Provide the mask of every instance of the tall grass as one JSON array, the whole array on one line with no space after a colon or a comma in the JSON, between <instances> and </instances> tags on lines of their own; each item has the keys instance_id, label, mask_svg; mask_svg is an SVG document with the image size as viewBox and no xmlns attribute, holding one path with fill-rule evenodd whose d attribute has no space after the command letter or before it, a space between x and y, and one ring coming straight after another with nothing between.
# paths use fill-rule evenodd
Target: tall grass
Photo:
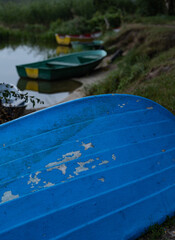
<instances>
[{"instance_id":1,"label":"tall grass","mask_svg":"<svg viewBox=\"0 0 175 240\"><path fill-rule=\"evenodd\" d=\"M14 25L28 24L38 23L39 24L49 25L52 21L56 21L59 18L63 20L68 20L72 18L77 15L79 16L83 16L90 19L95 11L93 4L93 0L83 0L85 1L77 0L64 0L60 1L54 0L46 1L48 0L35 0L37 1L17 2L5 2L1 3L0 8L0 21L5 24Z\"/></svg>"},{"instance_id":2,"label":"tall grass","mask_svg":"<svg viewBox=\"0 0 175 240\"><path fill-rule=\"evenodd\" d=\"M155 29L155 26L144 27L139 34L136 30L139 28L130 26L130 32L133 33L137 32L137 35L130 43L131 37L127 29L117 37L120 39L125 39L125 41L120 41L120 46L125 50L129 46L134 48L129 50L123 58L116 62L116 68L101 84L97 84L86 90L86 94L89 95L107 93L126 93L138 95L152 99L165 107L174 113L175 113L175 53L174 31L170 26L164 27L160 26ZM141 42L137 41L140 39ZM116 42L117 45L117 38Z\"/></svg>"}]
</instances>

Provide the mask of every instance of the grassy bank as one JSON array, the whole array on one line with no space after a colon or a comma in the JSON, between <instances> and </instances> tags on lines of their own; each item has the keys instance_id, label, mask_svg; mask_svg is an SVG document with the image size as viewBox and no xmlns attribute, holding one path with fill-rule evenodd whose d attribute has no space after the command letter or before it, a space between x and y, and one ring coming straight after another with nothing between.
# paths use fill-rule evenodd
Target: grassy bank
<instances>
[{"instance_id":1,"label":"grassy bank","mask_svg":"<svg viewBox=\"0 0 175 240\"><path fill-rule=\"evenodd\" d=\"M153 0L155 1L139 0L134 1L128 0L60 0L49 0L51 1L43 0L0 0L0 41L20 41L46 42L51 41L49 42L56 41L54 37L55 33L66 34L80 34L98 31L104 32L108 27L107 21L111 28L118 27L124 22L133 22L137 23L142 21L148 23L152 22L152 18L147 16L159 16L154 18L154 22L160 23L172 21L173 16L165 17L168 12L164 0Z\"/></svg>"},{"instance_id":2,"label":"grassy bank","mask_svg":"<svg viewBox=\"0 0 175 240\"><path fill-rule=\"evenodd\" d=\"M114 54L116 50L121 49L123 52L123 56L114 61L115 69L106 77L102 83L93 85L85 89L87 95L94 95L110 93L132 94L142 96L153 100L168 109L175 115L175 34L175 26L173 26L173 19L167 23L159 24L154 23L155 19L150 17L149 23L141 24L136 24L124 25L118 35L112 37L108 35L105 39L105 47L110 54ZM175 217L169 218L168 216L167 219L162 225L156 224L145 231L145 234L141 236L138 240L166 240L175 239Z\"/></svg>"},{"instance_id":3,"label":"grassy bank","mask_svg":"<svg viewBox=\"0 0 175 240\"><path fill-rule=\"evenodd\" d=\"M139 95L153 100L164 106L172 112L175 113L175 40L174 42L175 34L175 29L173 26L165 25L155 25L136 24L132 25L125 25L117 37L109 38L106 41L106 48L111 54L120 48L123 52L123 57L116 61L116 69L107 77L103 83L93 86L86 90L87 95L110 93L123 93Z\"/></svg>"},{"instance_id":4,"label":"grassy bank","mask_svg":"<svg viewBox=\"0 0 175 240\"><path fill-rule=\"evenodd\" d=\"M55 33L66 34L80 34L87 33L95 31L104 30L105 26L105 18L107 18L109 23L110 23L110 27L116 27L120 26L121 22L121 11L117 10L114 5L114 10L107 9L105 12L100 12L95 5L93 0L64 0L60 1L56 0L52 0L48 1L44 0L38 0L34 1L30 0L20 1L6 1L0 0L0 41L20 41L45 42L51 42L55 41ZM122 9L129 8L126 5L120 4L124 8ZM128 0L126 0L126 2L131 2Z\"/></svg>"}]
</instances>

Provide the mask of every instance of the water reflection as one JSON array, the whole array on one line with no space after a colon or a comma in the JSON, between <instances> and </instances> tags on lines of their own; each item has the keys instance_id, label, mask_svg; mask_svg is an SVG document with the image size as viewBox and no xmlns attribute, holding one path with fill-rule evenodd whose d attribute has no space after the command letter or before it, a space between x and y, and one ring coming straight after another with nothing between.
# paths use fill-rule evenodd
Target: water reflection
<instances>
[{"instance_id":1,"label":"water reflection","mask_svg":"<svg viewBox=\"0 0 175 240\"><path fill-rule=\"evenodd\" d=\"M17 84L17 86L21 91L28 90L32 91L36 91L40 93L45 93L49 94L62 92L66 92L68 91L69 93L73 91L77 88L81 86L81 83L71 80L67 80L51 81L41 80L35 81L37 80L31 80L20 78Z\"/></svg>"},{"instance_id":2,"label":"water reflection","mask_svg":"<svg viewBox=\"0 0 175 240\"><path fill-rule=\"evenodd\" d=\"M19 79L15 66L18 65L28 63L45 60L51 57L54 57L60 54L65 54L68 49L60 50L62 51L57 52L57 46L47 46L27 45L23 44L19 45L12 44L14 45L0 45L0 82L12 84L19 87L24 93L29 91L29 95L36 97L45 102L44 106L49 106L55 104L63 99L68 96L70 92L80 86L80 84L74 81L68 80L69 81L49 82L45 81L45 83L33 81L27 82L23 80ZM42 107L40 104L40 106L36 105L36 107ZM32 106L29 105L30 109Z\"/></svg>"},{"instance_id":3,"label":"water reflection","mask_svg":"<svg viewBox=\"0 0 175 240\"><path fill-rule=\"evenodd\" d=\"M56 49L57 56L58 55L63 54L67 54L71 52L72 51L71 47L67 46L58 46Z\"/></svg>"}]
</instances>

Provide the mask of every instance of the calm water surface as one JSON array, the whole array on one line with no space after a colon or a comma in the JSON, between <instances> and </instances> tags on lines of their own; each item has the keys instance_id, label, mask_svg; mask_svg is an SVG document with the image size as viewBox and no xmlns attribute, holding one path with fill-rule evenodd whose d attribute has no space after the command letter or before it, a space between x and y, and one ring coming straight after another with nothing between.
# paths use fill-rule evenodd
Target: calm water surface
<instances>
[{"instance_id":1,"label":"calm water surface","mask_svg":"<svg viewBox=\"0 0 175 240\"><path fill-rule=\"evenodd\" d=\"M22 45L17 46L5 46L0 49L0 82L10 83L16 86L25 93L28 92L29 96L34 96L38 98L43 101L44 101L44 105L36 104L36 108L38 107L49 106L54 104L62 100L69 95L70 92L74 90L80 86L80 84L76 82L71 80L57 81L52 82L42 81L34 81L22 79L19 79L15 66L18 65L47 59L50 57L69 52L64 52L64 48L62 53L61 50L63 49L34 46ZM28 108L32 108L32 104L29 104Z\"/></svg>"}]
</instances>

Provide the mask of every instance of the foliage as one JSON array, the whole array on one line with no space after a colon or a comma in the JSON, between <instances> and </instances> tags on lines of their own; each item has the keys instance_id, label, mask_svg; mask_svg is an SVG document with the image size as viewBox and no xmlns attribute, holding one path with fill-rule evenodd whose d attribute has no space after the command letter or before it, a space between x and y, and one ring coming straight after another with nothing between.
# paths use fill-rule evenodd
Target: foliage
<instances>
[{"instance_id":1,"label":"foliage","mask_svg":"<svg viewBox=\"0 0 175 240\"><path fill-rule=\"evenodd\" d=\"M105 18L108 21L110 29L111 28L115 28L120 26L121 24L121 16L119 12L115 13L113 13L107 12L106 14L102 15L101 16L100 12L96 12L96 13L88 22L89 28L90 28L92 32L99 31L103 31L103 33L106 29L106 25Z\"/></svg>"},{"instance_id":2,"label":"foliage","mask_svg":"<svg viewBox=\"0 0 175 240\"><path fill-rule=\"evenodd\" d=\"M50 33L51 31L53 35L55 33L64 34L81 34L89 32L90 30L86 19L82 17L75 17L74 19L64 22L59 19L51 24L50 29Z\"/></svg>"},{"instance_id":3,"label":"foliage","mask_svg":"<svg viewBox=\"0 0 175 240\"><path fill-rule=\"evenodd\" d=\"M165 1L163 0L153 0L155 1L149 0L137 0L136 2L138 11L141 15L152 16L154 16L160 14L164 14L166 12Z\"/></svg>"},{"instance_id":4,"label":"foliage","mask_svg":"<svg viewBox=\"0 0 175 240\"><path fill-rule=\"evenodd\" d=\"M28 93L26 93L24 94L19 91L15 89L14 89L13 85L2 83L0 83L0 85L5 85L4 91L3 89L0 93L0 100L2 105L2 102L6 103L10 105L12 100L12 99L17 100L19 99L24 100L25 103L31 102L33 105L34 108L35 104L35 100L38 103L43 104L44 102L37 98L33 96L29 96Z\"/></svg>"},{"instance_id":5,"label":"foliage","mask_svg":"<svg viewBox=\"0 0 175 240\"><path fill-rule=\"evenodd\" d=\"M119 9L123 12L134 13L135 11L135 5L134 1L128 0L94 0L94 2L95 10L104 13L108 11L112 11L111 10L114 12L118 11Z\"/></svg>"},{"instance_id":6,"label":"foliage","mask_svg":"<svg viewBox=\"0 0 175 240\"><path fill-rule=\"evenodd\" d=\"M1 26L0 29L0 40L1 42L7 40L9 37L9 30Z\"/></svg>"},{"instance_id":7,"label":"foliage","mask_svg":"<svg viewBox=\"0 0 175 240\"><path fill-rule=\"evenodd\" d=\"M171 227L175 225L175 216L171 217L167 216L165 222L162 224L161 225L157 224L157 223L152 226L150 226L142 236L137 239L138 240L164 240L173 239L173 237L171 236L169 236L169 230L173 228Z\"/></svg>"},{"instance_id":8,"label":"foliage","mask_svg":"<svg viewBox=\"0 0 175 240\"><path fill-rule=\"evenodd\" d=\"M34 97L35 96L29 96L28 93L26 93L24 94L17 90L14 86L10 84L0 83L1 87L2 86L0 94L0 124L12 120L21 116L22 115L23 115L25 108L30 101L33 105L34 108L36 102L41 104L45 103L39 99ZM18 104L16 107L16 104L18 100Z\"/></svg>"},{"instance_id":9,"label":"foliage","mask_svg":"<svg viewBox=\"0 0 175 240\"><path fill-rule=\"evenodd\" d=\"M174 35L174 28L158 26L147 26L128 25L118 35L118 37L113 38L107 48L111 48L111 44L115 44L116 48L124 50L125 56L116 61L116 68L110 75L106 77L102 83L94 85L90 88L86 89L86 94L88 95L108 93L126 93L138 95L149 98L159 103L167 108L175 114L175 59L175 42L173 41Z\"/></svg>"}]
</instances>

